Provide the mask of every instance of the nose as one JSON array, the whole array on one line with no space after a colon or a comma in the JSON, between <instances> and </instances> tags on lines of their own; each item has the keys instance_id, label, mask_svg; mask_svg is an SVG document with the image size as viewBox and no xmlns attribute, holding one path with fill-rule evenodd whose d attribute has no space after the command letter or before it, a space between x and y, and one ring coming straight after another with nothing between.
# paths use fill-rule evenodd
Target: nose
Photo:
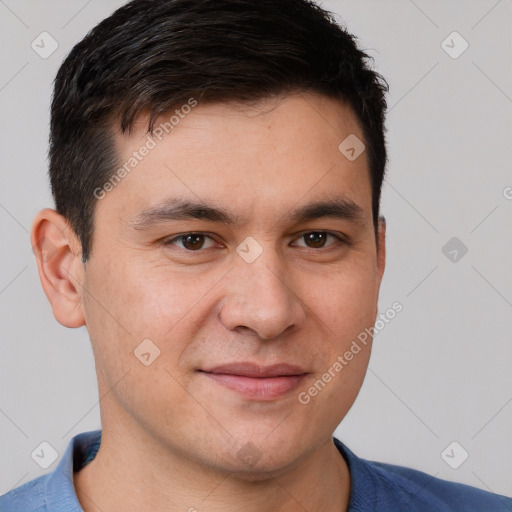
<instances>
[{"instance_id":1,"label":"nose","mask_svg":"<svg viewBox=\"0 0 512 512\"><path fill-rule=\"evenodd\" d=\"M234 269L229 273L224 296L221 302L219 316L222 323L226 329L246 334L251 333L264 340L272 340L287 331L299 328L303 324L305 317L305 313L302 302L286 272L286 266L267 248L255 262L248 263L240 258L236 263Z\"/></svg>"}]
</instances>

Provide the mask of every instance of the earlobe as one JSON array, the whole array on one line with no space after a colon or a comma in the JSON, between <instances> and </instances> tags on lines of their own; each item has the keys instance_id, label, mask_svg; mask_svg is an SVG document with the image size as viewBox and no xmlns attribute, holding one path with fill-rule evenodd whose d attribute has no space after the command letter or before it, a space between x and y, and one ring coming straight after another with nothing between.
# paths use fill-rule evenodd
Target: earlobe
<instances>
[{"instance_id":1,"label":"earlobe","mask_svg":"<svg viewBox=\"0 0 512 512\"><path fill-rule=\"evenodd\" d=\"M81 246L77 237L64 217L52 209L45 209L38 213L33 222L31 233L31 242L33 251L36 257L39 275L43 289L52 307L54 315L58 322L67 327L79 327L85 325L85 319L82 307L82 289L84 265L81 260Z\"/></svg>"}]
</instances>

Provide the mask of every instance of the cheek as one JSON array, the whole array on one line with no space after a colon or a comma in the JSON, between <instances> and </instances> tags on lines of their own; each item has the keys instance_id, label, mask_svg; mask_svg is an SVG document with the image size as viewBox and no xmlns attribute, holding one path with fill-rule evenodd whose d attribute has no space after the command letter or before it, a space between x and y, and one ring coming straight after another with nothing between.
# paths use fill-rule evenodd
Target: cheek
<instances>
[{"instance_id":1,"label":"cheek","mask_svg":"<svg viewBox=\"0 0 512 512\"><path fill-rule=\"evenodd\" d=\"M309 400L314 413L322 417L325 422L334 422L334 428L340 419L348 410L357 396L366 372L371 350L371 328L375 320L375 310L378 296L376 283L369 267L364 268L348 266L332 274L331 279L325 280L322 289L310 288L307 301L312 310L311 319L317 317L316 326L321 335L312 337L316 340L315 352L318 363L315 374L308 383L306 400Z\"/></svg>"},{"instance_id":2,"label":"cheek","mask_svg":"<svg viewBox=\"0 0 512 512\"><path fill-rule=\"evenodd\" d=\"M171 329L185 309L190 309L189 298L192 300L193 293L185 293L186 284L180 279L175 277L179 274L171 274L160 268L153 268L133 262L123 262L120 257L116 262L108 261L102 262L101 268L95 268L91 273L87 285L100 308L99 316L103 319L105 324L123 326L125 335L121 336L122 341L131 336L134 341L154 335L164 329ZM99 308L95 307L96 314Z\"/></svg>"},{"instance_id":3,"label":"cheek","mask_svg":"<svg viewBox=\"0 0 512 512\"><path fill-rule=\"evenodd\" d=\"M149 339L157 347L156 352L161 351L155 363L164 364L166 368L174 368L179 364L180 357L197 332L206 321L208 313L205 309L208 294L220 276L198 276L170 269L164 265L151 267L133 264L123 265L104 265L100 271L92 275L88 285L98 300L88 300L89 316L95 321L87 326L92 340L98 340L98 354L118 377L129 368L137 370L140 363L133 353L143 341ZM112 364L113 356L118 361Z\"/></svg>"},{"instance_id":4,"label":"cheek","mask_svg":"<svg viewBox=\"0 0 512 512\"><path fill-rule=\"evenodd\" d=\"M84 286L91 292L84 297L84 305L90 320L87 325L99 371L98 376L103 393L113 390L109 396L120 402L135 415L144 410L147 417L159 415L164 406L168 409L167 396L173 396L173 411L184 412L190 407L190 401L182 386L183 376L176 364L187 345L194 330L194 316L190 314L198 295L205 292L200 285L191 283L191 287L187 287L183 280L168 276L164 279L162 271L138 272L135 266L126 266L103 263L101 269L90 268L89 274ZM159 397L154 390L167 390ZM148 357L144 363L145 355L149 353Z\"/></svg>"},{"instance_id":5,"label":"cheek","mask_svg":"<svg viewBox=\"0 0 512 512\"><path fill-rule=\"evenodd\" d=\"M320 281L321 285L307 288L306 302L311 309L319 318L327 329L331 330L331 336L339 340L337 346L356 336L367 327L374 324L378 295L378 288L375 277L368 268L363 269L352 266L348 266L331 273L328 278Z\"/></svg>"}]
</instances>

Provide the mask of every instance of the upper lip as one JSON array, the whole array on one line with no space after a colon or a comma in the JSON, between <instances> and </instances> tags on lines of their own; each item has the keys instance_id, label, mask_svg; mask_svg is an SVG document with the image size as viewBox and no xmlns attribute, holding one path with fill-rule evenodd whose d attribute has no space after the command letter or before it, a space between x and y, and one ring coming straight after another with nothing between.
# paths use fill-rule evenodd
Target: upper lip
<instances>
[{"instance_id":1,"label":"upper lip","mask_svg":"<svg viewBox=\"0 0 512 512\"><path fill-rule=\"evenodd\" d=\"M257 378L285 376L294 376L306 374L307 372L298 366L284 363L282 363L266 366L248 362L236 362L234 363L224 364L206 369L202 369L203 372L218 374L226 374Z\"/></svg>"}]
</instances>

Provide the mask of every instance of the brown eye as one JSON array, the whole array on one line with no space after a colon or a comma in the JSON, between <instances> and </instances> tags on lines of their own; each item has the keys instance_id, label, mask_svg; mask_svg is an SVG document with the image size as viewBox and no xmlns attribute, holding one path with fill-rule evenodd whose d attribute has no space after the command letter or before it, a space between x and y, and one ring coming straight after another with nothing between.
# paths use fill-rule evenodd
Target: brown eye
<instances>
[{"instance_id":1,"label":"brown eye","mask_svg":"<svg viewBox=\"0 0 512 512\"><path fill-rule=\"evenodd\" d=\"M324 247L325 243L327 239L327 233L323 232L311 232L303 235L304 240L309 247L315 248L319 248Z\"/></svg>"},{"instance_id":2,"label":"brown eye","mask_svg":"<svg viewBox=\"0 0 512 512\"><path fill-rule=\"evenodd\" d=\"M189 235L185 235L182 237L183 243L182 241L183 245L186 249L193 250L201 249L204 244L204 237L203 235L195 234L187 234Z\"/></svg>"},{"instance_id":3,"label":"brown eye","mask_svg":"<svg viewBox=\"0 0 512 512\"><path fill-rule=\"evenodd\" d=\"M306 247L315 249L319 249L328 248L335 245L340 245L347 244L347 242L335 234L323 231L315 231L311 232L305 233L298 238L296 245L302 247Z\"/></svg>"},{"instance_id":4,"label":"brown eye","mask_svg":"<svg viewBox=\"0 0 512 512\"><path fill-rule=\"evenodd\" d=\"M190 251L198 251L213 246L214 242L209 236L199 233L187 233L182 235L177 236L172 239L165 242L165 245L175 245L183 249ZM210 239L210 246L205 247L205 243Z\"/></svg>"}]
</instances>

